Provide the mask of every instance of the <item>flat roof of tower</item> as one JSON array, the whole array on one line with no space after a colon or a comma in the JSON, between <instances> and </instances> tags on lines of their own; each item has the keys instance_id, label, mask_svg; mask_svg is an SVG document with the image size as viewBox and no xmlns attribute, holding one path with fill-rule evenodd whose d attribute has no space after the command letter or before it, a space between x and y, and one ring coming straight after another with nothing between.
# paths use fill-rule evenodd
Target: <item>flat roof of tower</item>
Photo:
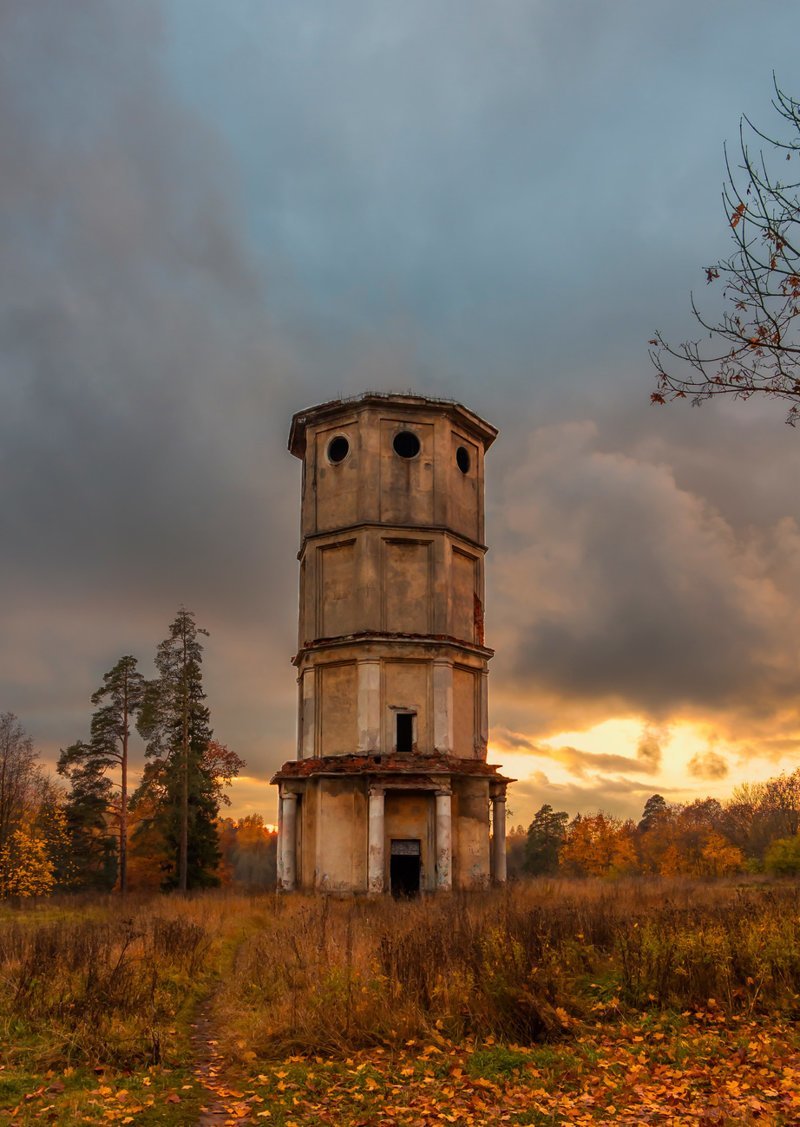
<instances>
[{"instance_id":1,"label":"flat roof of tower","mask_svg":"<svg viewBox=\"0 0 800 1127\"><path fill-rule=\"evenodd\" d=\"M442 411L456 420L488 449L498 434L498 429L455 400L418 395L411 392L385 392L367 391L356 396L339 398L299 411L293 416L288 445L290 452L298 458L304 457L306 445L306 429L308 425L331 418L353 409L375 405L390 405L411 413L434 410Z\"/></svg>"}]
</instances>

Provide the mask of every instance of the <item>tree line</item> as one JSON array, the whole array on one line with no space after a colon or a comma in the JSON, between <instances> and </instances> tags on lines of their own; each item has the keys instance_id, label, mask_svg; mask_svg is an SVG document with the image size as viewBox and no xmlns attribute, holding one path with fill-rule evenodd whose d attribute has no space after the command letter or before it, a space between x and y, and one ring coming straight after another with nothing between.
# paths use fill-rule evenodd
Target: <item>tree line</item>
<instances>
[{"instance_id":1,"label":"tree line","mask_svg":"<svg viewBox=\"0 0 800 1127\"><path fill-rule=\"evenodd\" d=\"M527 829L519 825L508 837L509 873L514 876L547 875L607 877L635 875L714 877L740 872L764 872L781 875L800 874L800 769L762 782L741 784L725 803L710 797L683 804L670 804L658 793L648 798L638 823L601 812L570 817L545 803L537 812Z\"/></svg>"},{"instance_id":2,"label":"tree line","mask_svg":"<svg viewBox=\"0 0 800 1127\"><path fill-rule=\"evenodd\" d=\"M275 836L257 815L237 821L220 818L220 807L230 801L224 791L245 764L241 757L213 737L202 674L203 638L208 636L191 611L180 608L155 654L156 677L146 680L132 655L123 655L105 675L90 700L94 708L85 737L60 750L57 768L62 784L48 776L30 737L11 712L0 714L0 897L42 896L57 889L128 890L132 871L135 885L187 891L239 879L245 884L274 880ZM136 789L130 790L131 742L134 728L145 743L145 766Z\"/></svg>"}]
</instances>

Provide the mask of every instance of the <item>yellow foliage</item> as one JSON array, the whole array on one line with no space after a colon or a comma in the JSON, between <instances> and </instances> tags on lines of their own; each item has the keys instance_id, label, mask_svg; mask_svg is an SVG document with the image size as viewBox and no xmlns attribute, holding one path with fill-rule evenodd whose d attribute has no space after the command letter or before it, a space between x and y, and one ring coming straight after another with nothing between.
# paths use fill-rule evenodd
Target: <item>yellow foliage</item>
<instances>
[{"instance_id":1,"label":"yellow foliage","mask_svg":"<svg viewBox=\"0 0 800 1127\"><path fill-rule=\"evenodd\" d=\"M12 833L0 853L0 896L7 898L12 897L27 898L47 895L52 891L54 883L54 865L49 855L46 841L32 828L23 826Z\"/></svg>"}]
</instances>

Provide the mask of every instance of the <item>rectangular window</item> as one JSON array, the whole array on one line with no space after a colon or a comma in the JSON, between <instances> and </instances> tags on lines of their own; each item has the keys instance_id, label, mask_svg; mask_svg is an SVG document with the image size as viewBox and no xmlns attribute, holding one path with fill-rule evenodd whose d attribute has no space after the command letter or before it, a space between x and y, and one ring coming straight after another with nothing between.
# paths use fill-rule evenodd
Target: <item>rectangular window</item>
<instances>
[{"instance_id":1,"label":"rectangular window","mask_svg":"<svg viewBox=\"0 0 800 1127\"><path fill-rule=\"evenodd\" d=\"M402 713L398 712L396 715L396 751L399 753L411 753L413 749L413 742L414 734L413 729L414 713Z\"/></svg>"}]
</instances>

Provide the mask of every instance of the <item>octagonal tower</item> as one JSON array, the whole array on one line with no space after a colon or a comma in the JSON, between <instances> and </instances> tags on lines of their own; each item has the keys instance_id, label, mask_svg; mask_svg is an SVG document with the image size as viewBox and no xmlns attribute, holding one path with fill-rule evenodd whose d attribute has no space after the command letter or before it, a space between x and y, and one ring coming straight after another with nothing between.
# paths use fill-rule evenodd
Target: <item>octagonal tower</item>
<instances>
[{"instance_id":1,"label":"octagonal tower","mask_svg":"<svg viewBox=\"0 0 800 1127\"><path fill-rule=\"evenodd\" d=\"M481 886L505 880L505 788L509 781L487 764L488 662L493 653L484 642L484 456L497 434L495 428L456 402L411 395L367 393L357 399L332 401L296 414L292 422L288 449L303 462L298 653L298 759L285 764L272 780L279 785L278 883L281 889L408 894Z\"/></svg>"}]
</instances>

